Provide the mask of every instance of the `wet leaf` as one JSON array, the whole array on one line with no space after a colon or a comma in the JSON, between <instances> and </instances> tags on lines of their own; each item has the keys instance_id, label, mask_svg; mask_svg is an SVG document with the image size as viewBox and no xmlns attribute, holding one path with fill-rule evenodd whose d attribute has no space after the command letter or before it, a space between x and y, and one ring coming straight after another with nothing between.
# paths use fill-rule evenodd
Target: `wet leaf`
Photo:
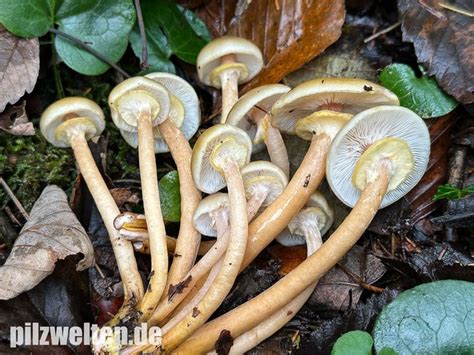
<instances>
[{"instance_id":1,"label":"wet leaf","mask_svg":"<svg viewBox=\"0 0 474 355\"><path fill-rule=\"evenodd\" d=\"M24 136L31 136L35 135L35 130L33 124L29 122L25 108L26 105L26 101L22 101L22 102L16 105L8 106L3 113L0 114L0 129L4 131L13 135Z\"/></svg>"},{"instance_id":2,"label":"wet leaf","mask_svg":"<svg viewBox=\"0 0 474 355\"><path fill-rule=\"evenodd\" d=\"M0 270L0 299L10 299L34 287L53 271L57 260L66 258L68 256L81 253L85 256L77 265L77 270L83 270L93 265L94 261L92 245L87 234L69 207L65 193L55 185L47 186L31 210L30 220L26 223L17 239L7 260Z\"/></svg>"},{"instance_id":3,"label":"wet leaf","mask_svg":"<svg viewBox=\"0 0 474 355\"><path fill-rule=\"evenodd\" d=\"M420 285L402 293L382 311L377 321L373 332L376 351L388 347L401 354L408 353L443 353L470 354L474 346L474 292L474 283L452 280L445 280Z\"/></svg>"},{"instance_id":4,"label":"wet leaf","mask_svg":"<svg viewBox=\"0 0 474 355\"><path fill-rule=\"evenodd\" d=\"M446 185L439 185L436 194L434 195L433 200L447 199L450 200L463 198L473 193L474 193L474 185L466 186L467 187L461 189L449 184L444 184Z\"/></svg>"},{"instance_id":5,"label":"wet leaf","mask_svg":"<svg viewBox=\"0 0 474 355\"><path fill-rule=\"evenodd\" d=\"M7 31L4 27L0 25L0 113L4 110L7 103L14 104L26 93L30 93L35 86L39 71L39 44L37 39L22 39ZM3 6L0 1L0 8Z\"/></svg>"},{"instance_id":6,"label":"wet leaf","mask_svg":"<svg viewBox=\"0 0 474 355\"><path fill-rule=\"evenodd\" d=\"M428 69L428 75L434 75L442 88L460 102L466 104L474 101L474 38L472 34L474 30L474 23L471 17L464 14L441 7L442 0L426 0L422 2L415 0L399 0L398 4L400 13L402 17L402 28L404 40L413 42L418 60L422 65ZM472 9L472 0L459 0L454 3L458 8Z\"/></svg>"},{"instance_id":7,"label":"wet leaf","mask_svg":"<svg viewBox=\"0 0 474 355\"><path fill-rule=\"evenodd\" d=\"M400 105L408 108L416 113L423 118L432 118L445 115L453 110L458 106L458 102L451 97L444 93L442 89L438 86L434 78L424 75L417 79L414 71L407 65L398 63L387 66L383 69L380 75L380 80L383 85L397 95L400 101Z\"/></svg>"},{"instance_id":8,"label":"wet leaf","mask_svg":"<svg viewBox=\"0 0 474 355\"><path fill-rule=\"evenodd\" d=\"M159 182L160 199L162 212L164 220L171 222L180 222L181 211L180 200L181 199L180 192L179 177L177 171L171 171L161 178Z\"/></svg>"},{"instance_id":9,"label":"wet leaf","mask_svg":"<svg viewBox=\"0 0 474 355\"><path fill-rule=\"evenodd\" d=\"M368 355L372 354L372 350L373 342L372 336L368 333L363 331L355 330L346 333L339 337L334 346L331 352L331 355L341 355L345 354L358 355Z\"/></svg>"}]
</instances>

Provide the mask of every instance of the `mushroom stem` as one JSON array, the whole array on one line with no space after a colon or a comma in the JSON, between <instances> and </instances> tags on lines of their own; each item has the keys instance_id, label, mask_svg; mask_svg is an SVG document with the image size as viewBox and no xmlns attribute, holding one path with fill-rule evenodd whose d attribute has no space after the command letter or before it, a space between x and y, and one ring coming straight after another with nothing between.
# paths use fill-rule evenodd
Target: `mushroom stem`
<instances>
[{"instance_id":1,"label":"mushroom stem","mask_svg":"<svg viewBox=\"0 0 474 355\"><path fill-rule=\"evenodd\" d=\"M382 162L377 167L372 179L361 193L359 200L350 213L338 228L324 244L318 250L282 279L265 291L244 304L205 325L175 351L176 354L203 353L212 349L222 330L228 330L233 338L237 337L250 327L254 327L289 302L298 294L302 292L329 270L349 251L362 235L377 212L381 202L387 190L390 174L388 165Z\"/></svg>"},{"instance_id":2,"label":"mushroom stem","mask_svg":"<svg viewBox=\"0 0 474 355\"><path fill-rule=\"evenodd\" d=\"M281 195L254 220L249 226L249 236L245 255L241 270L244 269L288 224L307 202L311 195L317 188L324 176L325 172L326 157L331 143L330 137L324 134L320 134L313 137L309 148L300 166Z\"/></svg>"},{"instance_id":3,"label":"mushroom stem","mask_svg":"<svg viewBox=\"0 0 474 355\"><path fill-rule=\"evenodd\" d=\"M148 322L148 325L156 325L161 323L186 297L191 291L199 280L204 277L219 260L228 248L230 230L228 228L209 250L193 267L183 279L175 287L181 288L179 284L183 285L186 284L186 287L182 289L180 293L177 293L167 298L165 302L160 303L151 317ZM262 191L261 193L255 194L249 199L246 205L247 207L247 218L249 221L253 219L257 213L260 207L266 198L268 191Z\"/></svg>"},{"instance_id":4,"label":"mushroom stem","mask_svg":"<svg viewBox=\"0 0 474 355\"><path fill-rule=\"evenodd\" d=\"M268 124L268 128L264 137L264 142L267 148L268 153L271 161L282 169L287 176L289 176L290 171L288 153L282 136L280 132L277 128L273 127L269 121Z\"/></svg>"},{"instance_id":5,"label":"mushroom stem","mask_svg":"<svg viewBox=\"0 0 474 355\"><path fill-rule=\"evenodd\" d=\"M234 161L229 159L223 167L223 172L227 185L229 197L230 227L230 235L229 246L226 253L220 270L214 282L211 286L206 294L192 312L187 314L179 323L163 336L162 343L162 349L169 353L178 346L199 328L203 325L212 314L219 306L230 290L239 272L240 266L242 262L248 235L248 224L246 208L245 192L238 164Z\"/></svg>"},{"instance_id":6,"label":"mushroom stem","mask_svg":"<svg viewBox=\"0 0 474 355\"><path fill-rule=\"evenodd\" d=\"M143 297L143 284L138 269L133 250L132 244L124 239L114 227L114 219L120 212L96 165L85 138L83 134L78 134L70 137L70 143L72 148L81 173L95 202L109 235L124 289L124 301L121 310L113 319L119 319L121 314L126 314Z\"/></svg>"},{"instance_id":7,"label":"mushroom stem","mask_svg":"<svg viewBox=\"0 0 474 355\"><path fill-rule=\"evenodd\" d=\"M183 134L169 118L159 125L159 129L162 136L169 148L177 168L179 177L181 202L181 213L179 234L177 238L173 261L168 274L167 289L172 285L182 280L191 268L195 262L200 242L200 233L193 227L193 215L201 199L201 193L197 189L192 178L191 165L192 149ZM164 297L167 293L165 289Z\"/></svg>"},{"instance_id":8,"label":"mushroom stem","mask_svg":"<svg viewBox=\"0 0 474 355\"><path fill-rule=\"evenodd\" d=\"M220 73L220 78L222 90L222 105L221 118L220 123L225 123L227 118L228 114L235 103L238 99L238 83L240 75L240 71L234 68L229 69L225 70ZM222 65L231 63L235 63L235 55L229 54L221 58L221 63Z\"/></svg>"},{"instance_id":9,"label":"mushroom stem","mask_svg":"<svg viewBox=\"0 0 474 355\"><path fill-rule=\"evenodd\" d=\"M229 354L234 355L243 354L252 349L279 330L293 318L306 302L314 291L317 285L317 281L308 287L294 299L281 309L276 312L256 326L234 339L233 344L230 350ZM311 256L314 252L320 248L322 244L322 239L319 229L315 230L311 228L304 231L307 248L307 257Z\"/></svg>"},{"instance_id":10,"label":"mushroom stem","mask_svg":"<svg viewBox=\"0 0 474 355\"><path fill-rule=\"evenodd\" d=\"M148 287L143 297L138 306L138 309L141 313L141 320L146 321L153 312L161 297L166 286L168 265L168 257L166 241L166 232L161 210L155 157L153 131L152 121L149 114L143 114L138 117L139 163L142 188L142 195L149 237L151 261L151 269Z\"/></svg>"}]
</instances>

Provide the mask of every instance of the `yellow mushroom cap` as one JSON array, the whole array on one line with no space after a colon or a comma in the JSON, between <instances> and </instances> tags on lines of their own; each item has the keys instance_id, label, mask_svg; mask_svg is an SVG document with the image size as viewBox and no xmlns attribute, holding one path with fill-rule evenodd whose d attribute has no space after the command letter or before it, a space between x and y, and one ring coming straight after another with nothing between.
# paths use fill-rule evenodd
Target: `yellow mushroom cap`
<instances>
[{"instance_id":1,"label":"yellow mushroom cap","mask_svg":"<svg viewBox=\"0 0 474 355\"><path fill-rule=\"evenodd\" d=\"M365 182L361 181L361 177L373 175L378 162L383 159L388 160L391 165L391 179L389 183L389 189L382 201L380 208L388 206L401 198L416 185L423 175L428 163L430 152L430 137L425 122L417 115L408 109L397 106L380 106L362 112L354 116L341 130L334 139L329 152L326 167L326 176L331 189L342 202L351 207L355 205L360 195L360 191L353 183L353 177L357 180L357 185L364 186ZM394 149L393 144L381 145L377 142L383 141L387 143L387 137L389 142L405 142L401 144L396 144ZM371 154L370 158L361 160L366 152ZM411 171L406 171L407 167L412 167ZM363 164L355 171L359 163Z\"/></svg>"},{"instance_id":2,"label":"yellow mushroom cap","mask_svg":"<svg viewBox=\"0 0 474 355\"><path fill-rule=\"evenodd\" d=\"M262 191L267 191L268 194L262 204L262 208L271 204L284 190L288 183L288 178L281 168L271 162L265 161L254 161L244 166L241 170L242 177L245 189L247 201L248 201L253 195Z\"/></svg>"},{"instance_id":3,"label":"yellow mushroom cap","mask_svg":"<svg viewBox=\"0 0 474 355\"><path fill-rule=\"evenodd\" d=\"M138 76L127 79L116 86L109 94L108 101L111 111L111 115L115 125L121 130L129 132L137 132L137 120L140 114L146 114L150 116L154 127L167 119L170 110L171 100L169 93L165 87L152 79Z\"/></svg>"},{"instance_id":4,"label":"yellow mushroom cap","mask_svg":"<svg viewBox=\"0 0 474 355\"><path fill-rule=\"evenodd\" d=\"M197 58L197 70L200 81L207 85L220 88L220 82L211 79L211 73L221 65L221 58L231 54L235 56L235 62L245 66L247 75L239 77L239 84L249 81L259 73L263 66L263 58L260 49L254 44L246 39L230 36L224 36L213 40L206 45L200 52Z\"/></svg>"},{"instance_id":5,"label":"yellow mushroom cap","mask_svg":"<svg viewBox=\"0 0 474 355\"><path fill-rule=\"evenodd\" d=\"M87 139L100 135L105 128L105 121L102 109L93 101L83 97L68 97L57 101L50 105L43 113L40 120L40 130L44 137L52 144L58 147L70 147L67 131L82 131Z\"/></svg>"},{"instance_id":6,"label":"yellow mushroom cap","mask_svg":"<svg viewBox=\"0 0 474 355\"><path fill-rule=\"evenodd\" d=\"M198 205L194 214L193 219L193 223L195 228L202 234L208 236L215 237L217 236L217 232L215 228L215 222L213 214L218 212L220 210L224 212L228 217L229 213L229 201L228 194L224 193L214 193L202 199Z\"/></svg>"},{"instance_id":7,"label":"yellow mushroom cap","mask_svg":"<svg viewBox=\"0 0 474 355\"><path fill-rule=\"evenodd\" d=\"M198 139L193 149L192 160L191 166L193 178L198 189L209 194L214 193L225 187L226 183L222 171L222 165L225 160L232 159L241 167L245 166L250 160L252 148L252 144L247 134L242 130L234 126L226 124L218 124L207 129Z\"/></svg>"},{"instance_id":8,"label":"yellow mushroom cap","mask_svg":"<svg viewBox=\"0 0 474 355\"><path fill-rule=\"evenodd\" d=\"M298 120L306 117L315 112L323 109L337 111L354 115L369 108L382 105L399 105L399 100L395 94L381 86L366 80L347 78L319 78L302 83L291 90L275 102L271 111L272 123L276 128L288 133L294 134L296 124Z\"/></svg>"},{"instance_id":9,"label":"yellow mushroom cap","mask_svg":"<svg viewBox=\"0 0 474 355\"><path fill-rule=\"evenodd\" d=\"M301 138L310 141L315 134L326 134L333 139L340 130L352 117L353 115L334 111L322 110L323 111L318 111L308 116L297 121L295 128L295 133Z\"/></svg>"}]
</instances>

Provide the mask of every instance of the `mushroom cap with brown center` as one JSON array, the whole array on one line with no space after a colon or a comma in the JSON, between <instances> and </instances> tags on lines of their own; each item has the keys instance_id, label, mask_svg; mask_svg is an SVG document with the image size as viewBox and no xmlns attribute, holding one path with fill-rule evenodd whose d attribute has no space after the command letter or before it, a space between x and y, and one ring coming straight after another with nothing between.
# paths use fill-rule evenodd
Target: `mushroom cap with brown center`
<instances>
[{"instance_id":1,"label":"mushroom cap with brown center","mask_svg":"<svg viewBox=\"0 0 474 355\"><path fill-rule=\"evenodd\" d=\"M319 78L302 83L291 90L276 101L272 108L271 112L272 124L282 131L289 133L294 134L297 121L308 116L313 113L320 110L328 110L346 113L353 115L372 107L383 105L399 105L399 100L395 94L381 86L366 80L347 78Z\"/></svg>"},{"instance_id":2,"label":"mushroom cap with brown center","mask_svg":"<svg viewBox=\"0 0 474 355\"><path fill-rule=\"evenodd\" d=\"M212 73L221 66L221 59L226 56L231 55L235 56L235 63L239 64L242 70L239 79L239 84L244 83L252 79L259 73L263 66L263 58L260 49L254 44L246 39L230 36L224 36L213 40L206 45L200 52L197 58L197 70L200 81L209 86L220 88L221 86L220 81L213 77Z\"/></svg>"},{"instance_id":3,"label":"mushroom cap with brown center","mask_svg":"<svg viewBox=\"0 0 474 355\"><path fill-rule=\"evenodd\" d=\"M326 167L326 174L329 185L338 198L348 206L353 207L358 200L361 192L353 183L354 173L358 174L358 185L363 185L366 181L360 182L359 176L369 178L377 173L377 164L384 160L390 164L391 174L388 190L383 199L380 208L385 207L397 201L415 186L424 174L428 163L430 152L430 136L425 123L418 115L406 108L397 106L380 106L362 112L354 116L341 130L334 139L329 152ZM365 156L370 153L370 157ZM382 141L383 145L378 144Z\"/></svg>"},{"instance_id":4,"label":"mushroom cap with brown center","mask_svg":"<svg viewBox=\"0 0 474 355\"><path fill-rule=\"evenodd\" d=\"M69 138L71 134L82 132L87 139L100 135L105 128L105 121L102 109L93 101L83 97L68 97L57 101L50 105L43 113L40 120L40 130L44 137L52 144L58 147L70 147Z\"/></svg>"},{"instance_id":5,"label":"mushroom cap with brown center","mask_svg":"<svg viewBox=\"0 0 474 355\"><path fill-rule=\"evenodd\" d=\"M247 134L242 130L234 126L226 124L217 124L207 129L198 139L193 149L192 160L191 166L193 178L197 188L203 192L210 194L214 193L225 187L226 183L223 174L223 170L226 163L230 161L236 162L240 168L246 165L250 160L252 148L252 144Z\"/></svg>"}]
</instances>

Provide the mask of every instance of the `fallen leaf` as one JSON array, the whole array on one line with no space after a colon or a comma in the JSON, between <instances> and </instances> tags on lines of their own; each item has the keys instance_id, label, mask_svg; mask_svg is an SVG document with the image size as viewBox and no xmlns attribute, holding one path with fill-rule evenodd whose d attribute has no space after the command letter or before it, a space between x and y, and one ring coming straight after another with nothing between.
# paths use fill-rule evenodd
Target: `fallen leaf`
<instances>
[{"instance_id":1,"label":"fallen leaf","mask_svg":"<svg viewBox=\"0 0 474 355\"><path fill-rule=\"evenodd\" d=\"M223 0L219 1L208 1L204 6L197 9L197 13L200 18L206 23L211 33L214 37L218 37L222 36L227 32L229 24L234 15L238 1L236 0Z\"/></svg>"},{"instance_id":2,"label":"fallen leaf","mask_svg":"<svg viewBox=\"0 0 474 355\"><path fill-rule=\"evenodd\" d=\"M94 265L93 248L88 236L67 203L67 198L64 192L56 186L51 185L46 187L41 195L32 208L29 221L25 224L16 241L8 258L5 263L0 269L0 299L9 299L33 288L47 276L53 272L57 260L66 258L68 256L81 253L85 256L77 265L77 270L83 270Z\"/></svg>"},{"instance_id":3,"label":"fallen leaf","mask_svg":"<svg viewBox=\"0 0 474 355\"><path fill-rule=\"evenodd\" d=\"M22 136L31 136L35 135L35 130L33 124L29 122L25 108L26 104L26 101L22 101L22 102L16 105L8 106L3 113L0 114L0 129L4 131L13 135Z\"/></svg>"},{"instance_id":4,"label":"fallen leaf","mask_svg":"<svg viewBox=\"0 0 474 355\"><path fill-rule=\"evenodd\" d=\"M25 39L17 37L9 32L0 24L0 93L0 112L4 110L7 103L14 104L23 96L25 92L29 93L34 89L39 72L39 43L37 38Z\"/></svg>"},{"instance_id":5,"label":"fallen leaf","mask_svg":"<svg viewBox=\"0 0 474 355\"><path fill-rule=\"evenodd\" d=\"M474 35L474 22L471 17L458 12L446 9L440 6L441 0L426 0L422 1L412 0L398 0L399 11L402 16L402 25L403 39L413 43L418 60L428 69L428 75L434 75L442 88L460 102L466 104L474 102ZM455 4L458 8L472 9L472 0L457 0Z\"/></svg>"}]
</instances>

